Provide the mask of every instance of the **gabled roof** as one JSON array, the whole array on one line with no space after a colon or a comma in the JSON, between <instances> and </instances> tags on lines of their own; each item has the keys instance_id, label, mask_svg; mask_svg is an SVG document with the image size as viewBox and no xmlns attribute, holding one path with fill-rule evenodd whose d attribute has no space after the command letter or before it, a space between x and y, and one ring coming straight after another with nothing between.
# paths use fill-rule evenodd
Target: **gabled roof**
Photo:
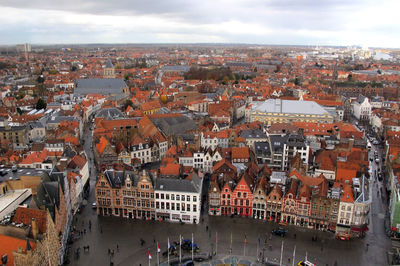
<instances>
[{"instance_id":1,"label":"gabled roof","mask_svg":"<svg viewBox=\"0 0 400 266\"><path fill-rule=\"evenodd\" d=\"M233 170L234 173L238 172L237 171L236 167L229 161L227 159L223 158L223 159L216 163L213 167L213 171L216 171L217 170L224 165L226 165Z\"/></svg>"},{"instance_id":2,"label":"gabled roof","mask_svg":"<svg viewBox=\"0 0 400 266\"><path fill-rule=\"evenodd\" d=\"M13 251L18 251L19 248L22 248L26 253L27 241L24 239L20 239L13 237L0 234L0 254L3 255L8 254L8 263L5 265L14 265L14 262ZM36 244L33 240L30 244L31 248L34 249L36 248Z\"/></svg>"},{"instance_id":3,"label":"gabled roof","mask_svg":"<svg viewBox=\"0 0 400 266\"><path fill-rule=\"evenodd\" d=\"M96 145L97 150L99 154L102 154L105 148L108 143L107 139L106 138L102 136L100 139L99 143L97 144Z\"/></svg>"}]
</instances>

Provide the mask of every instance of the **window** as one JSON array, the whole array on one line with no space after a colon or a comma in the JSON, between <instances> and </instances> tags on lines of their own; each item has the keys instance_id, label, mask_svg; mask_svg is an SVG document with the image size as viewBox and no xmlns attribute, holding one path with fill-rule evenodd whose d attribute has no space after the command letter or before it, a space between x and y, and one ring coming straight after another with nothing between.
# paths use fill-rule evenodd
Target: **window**
<instances>
[{"instance_id":1,"label":"window","mask_svg":"<svg viewBox=\"0 0 400 266\"><path fill-rule=\"evenodd\" d=\"M237 197L241 197L241 192L238 192L237 195Z\"/></svg>"},{"instance_id":2,"label":"window","mask_svg":"<svg viewBox=\"0 0 400 266\"><path fill-rule=\"evenodd\" d=\"M166 204L166 209L169 210L170 209L170 205L168 201Z\"/></svg>"},{"instance_id":3,"label":"window","mask_svg":"<svg viewBox=\"0 0 400 266\"><path fill-rule=\"evenodd\" d=\"M175 198L174 194L171 194L171 200L174 200Z\"/></svg>"},{"instance_id":4,"label":"window","mask_svg":"<svg viewBox=\"0 0 400 266\"><path fill-rule=\"evenodd\" d=\"M116 205L120 205L120 199L116 199Z\"/></svg>"},{"instance_id":5,"label":"window","mask_svg":"<svg viewBox=\"0 0 400 266\"><path fill-rule=\"evenodd\" d=\"M159 193L156 193L156 199L159 199Z\"/></svg>"},{"instance_id":6,"label":"window","mask_svg":"<svg viewBox=\"0 0 400 266\"><path fill-rule=\"evenodd\" d=\"M158 210L159 206L159 202L156 202L156 207Z\"/></svg>"},{"instance_id":7,"label":"window","mask_svg":"<svg viewBox=\"0 0 400 266\"><path fill-rule=\"evenodd\" d=\"M190 196L188 194L187 199L187 201L190 202Z\"/></svg>"},{"instance_id":8,"label":"window","mask_svg":"<svg viewBox=\"0 0 400 266\"><path fill-rule=\"evenodd\" d=\"M194 203L193 208L193 212L196 212L197 211L197 207Z\"/></svg>"},{"instance_id":9,"label":"window","mask_svg":"<svg viewBox=\"0 0 400 266\"><path fill-rule=\"evenodd\" d=\"M184 200L185 202L185 196L183 194L181 198L183 202Z\"/></svg>"},{"instance_id":10,"label":"window","mask_svg":"<svg viewBox=\"0 0 400 266\"><path fill-rule=\"evenodd\" d=\"M247 193L243 193L243 197L246 198L247 198Z\"/></svg>"},{"instance_id":11,"label":"window","mask_svg":"<svg viewBox=\"0 0 400 266\"><path fill-rule=\"evenodd\" d=\"M175 203L171 203L171 210L175 210Z\"/></svg>"},{"instance_id":12,"label":"window","mask_svg":"<svg viewBox=\"0 0 400 266\"><path fill-rule=\"evenodd\" d=\"M190 204L187 204L187 211L190 211Z\"/></svg>"},{"instance_id":13,"label":"window","mask_svg":"<svg viewBox=\"0 0 400 266\"><path fill-rule=\"evenodd\" d=\"M161 199L164 199L164 195L165 194L161 193Z\"/></svg>"},{"instance_id":14,"label":"window","mask_svg":"<svg viewBox=\"0 0 400 266\"><path fill-rule=\"evenodd\" d=\"M161 202L161 209L164 209L164 202Z\"/></svg>"},{"instance_id":15,"label":"window","mask_svg":"<svg viewBox=\"0 0 400 266\"><path fill-rule=\"evenodd\" d=\"M179 201L180 199L180 195L176 195L176 200Z\"/></svg>"},{"instance_id":16,"label":"window","mask_svg":"<svg viewBox=\"0 0 400 266\"><path fill-rule=\"evenodd\" d=\"M223 194L222 197L224 200L226 195L224 194Z\"/></svg>"},{"instance_id":17,"label":"window","mask_svg":"<svg viewBox=\"0 0 400 266\"><path fill-rule=\"evenodd\" d=\"M141 197L144 198L145 197L145 193L143 192L141 192Z\"/></svg>"},{"instance_id":18,"label":"window","mask_svg":"<svg viewBox=\"0 0 400 266\"><path fill-rule=\"evenodd\" d=\"M180 211L180 204L178 202L176 205L176 210L179 211Z\"/></svg>"}]
</instances>

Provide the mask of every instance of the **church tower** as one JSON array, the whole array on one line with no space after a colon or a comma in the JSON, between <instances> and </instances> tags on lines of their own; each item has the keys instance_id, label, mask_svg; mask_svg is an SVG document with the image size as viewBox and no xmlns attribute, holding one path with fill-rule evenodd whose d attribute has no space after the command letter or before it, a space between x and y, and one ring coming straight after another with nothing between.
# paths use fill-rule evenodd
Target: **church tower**
<instances>
[{"instance_id":1,"label":"church tower","mask_svg":"<svg viewBox=\"0 0 400 266\"><path fill-rule=\"evenodd\" d=\"M108 59L106 65L104 69L103 77L106 78L115 78L115 69L110 59Z\"/></svg>"}]
</instances>

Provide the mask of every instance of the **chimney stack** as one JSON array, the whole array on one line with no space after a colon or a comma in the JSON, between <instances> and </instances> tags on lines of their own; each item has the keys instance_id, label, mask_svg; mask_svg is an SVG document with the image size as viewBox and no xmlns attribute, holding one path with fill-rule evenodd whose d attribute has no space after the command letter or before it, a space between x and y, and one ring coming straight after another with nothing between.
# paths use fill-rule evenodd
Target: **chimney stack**
<instances>
[{"instance_id":1,"label":"chimney stack","mask_svg":"<svg viewBox=\"0 0 400 266\"><path fill-rule=\"evenodd\" d=\"M37 223L35 218L32 218L31 224L32 234L34 239L36 240L37 238L38 232L38 228Z\"/></svg>"}]
</instances>

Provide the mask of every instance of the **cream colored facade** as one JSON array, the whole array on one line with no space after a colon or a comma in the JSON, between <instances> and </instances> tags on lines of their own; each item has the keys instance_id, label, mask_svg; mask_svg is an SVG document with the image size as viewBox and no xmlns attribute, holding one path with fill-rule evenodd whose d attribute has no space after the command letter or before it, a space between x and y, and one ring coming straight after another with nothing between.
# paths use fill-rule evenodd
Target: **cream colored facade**
<instances>
[{"instance_id":1,"label":"cream colored facade","mask_svg":"<svg viewBox=\"0 0 400 266\"><path fill-rule=\"evenodd\" d=\"M334 123L334 117L329 114L320 115L302 114L277 113L267 112L254 111L250 111L250 117L249 122L258 121L265 123L263 124L271 125L275 123L285 123L300 122L323 123Z\"/></svg>"}]
</instances>

